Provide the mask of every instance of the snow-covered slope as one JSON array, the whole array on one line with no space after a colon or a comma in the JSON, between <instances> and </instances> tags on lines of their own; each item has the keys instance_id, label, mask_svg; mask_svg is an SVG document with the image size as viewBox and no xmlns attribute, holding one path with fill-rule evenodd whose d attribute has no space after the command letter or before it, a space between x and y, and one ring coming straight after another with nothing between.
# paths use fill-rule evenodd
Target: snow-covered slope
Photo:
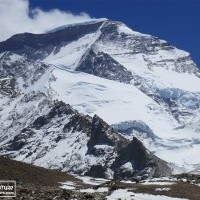
<instances>
[{"instance_id":1,"label":"snow-covered slope","mask_svg":"<svg viewBox=\"0 0 200 200\"><path fill-rule=\"evenodd\" d=\"M178 49L167 42L156 37L133 31L122 23L104 19L61 27L45 34L36 35L27 33L17 35L4 42L0 43L1 63L5 61L4 57L7 50L16 53L22 59L36 61L38 66L46 66L46 71L38 72L37 67L27 68L27 73L31 72L28 80L32 80L34 73L42 75L41 79L21 91L28 98L32 99L33 91L41 93L35 97L39 102L43 101L40 95L52 100L60 100L70 105L81 113L90 115L92 117L96 114L102 118L120 132L127 140L132 140L133 136L138 138L148 148L161 158L169 162L173 162L186 170L193 170L192 165L200 163L198 153L200 149L200 141L199 137L200 131L200 72L188 53ZM15 77L15 73L0 77L1 91L3 96L0 102L3 106L1 112L7 114L15 109L24 110L20 102L24 99L14 89L11 78ZM35 114L40 111L34 107L24 106L33 121ZM24 77L16 80L18 88L22 88L23 83L29 84ZM1 122L8 129L12 129L7 124L6 118L2 117ZM12 59L8 62L13 67ZM39 105L44 106L47 104L41 103ZM9 98L14 95L14 99Z\"/></svg>"}]
</instances>

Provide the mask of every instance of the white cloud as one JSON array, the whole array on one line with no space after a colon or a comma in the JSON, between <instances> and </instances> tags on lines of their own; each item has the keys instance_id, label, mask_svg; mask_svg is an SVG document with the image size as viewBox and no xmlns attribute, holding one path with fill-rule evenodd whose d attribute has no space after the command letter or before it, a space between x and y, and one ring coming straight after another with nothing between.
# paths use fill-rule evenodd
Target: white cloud
<instances>
[{"instance_id":1,"label":"white cloud","mask_svg":"<svg viewBox=\"0 0 200 200\"><path fill-rule=\"evenodd\" d=\"M28 32L37 33L41 33L52 28L54 28L62 25L74 23L79 22L87 21L90 17L88 14L84 13L80 13L79 15L75 15L69 12L66 12L55 9L48 11L44 11L39 8L30 9L29 6L29 0L0 0L0 41L7 39L13 35L19 33Z\"/></svg>"}]
</instances>

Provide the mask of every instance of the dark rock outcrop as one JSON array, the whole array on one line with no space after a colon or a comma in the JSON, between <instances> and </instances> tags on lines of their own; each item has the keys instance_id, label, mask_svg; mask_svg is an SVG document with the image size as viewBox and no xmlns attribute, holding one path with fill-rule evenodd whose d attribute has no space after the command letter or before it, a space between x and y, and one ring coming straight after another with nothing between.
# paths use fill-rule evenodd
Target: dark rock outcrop
<instances>
[{"instance_id":1,"label":"dark rock outcrop","mask_svg":"<svg viewBox=\"0 0 200 200\"><path fill-rule=\"evenodd\" d=\"M92 49L84 55L84 58L80 64L76 69L77 71L81 71L87 73L92 74L96 76L108 79L126 83L130 83L130 82L133 78L132 73L125 68L119 63L110 56L110 55L103 52L99 52L96 54Z\"/></svg>"}]
</instances>

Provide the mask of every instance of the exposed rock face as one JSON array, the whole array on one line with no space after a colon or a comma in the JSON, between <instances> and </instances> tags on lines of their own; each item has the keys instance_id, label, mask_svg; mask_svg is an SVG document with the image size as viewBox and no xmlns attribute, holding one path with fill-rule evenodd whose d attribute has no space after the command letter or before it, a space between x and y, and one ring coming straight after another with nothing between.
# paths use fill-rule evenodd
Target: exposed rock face
<instances>
[{"instance_id":1,"label":"exposed rock face","mask_svg":"<svg viewBox=\"0 0 200 200\"><path fill-rule=\"evenodd\" d=\"M91 137L88 144L89 149L90 149L96 145L99 145L104 144L110 146L115 146L119 147L119 146L123 145L123 142L127 141L121 136L112 128L105 122L96 115L93 118L91 132Z\"/></svg>"},{"instance_id":2,"label":"exposed rock face","mask_svg":"<svg viewBox=\"0 0 200 200\"><path fill-rule=\"evenodd\" d=\"M146 150L143 145L137 138L133 138L133 139L126 148L120 148L119 155L119 156L115 161L112 166L115 172L116 170L115 177L118 178L122 178L120 177L126 178L130 176L131 174L140 175L146 175L147 178L150 175L150 177L155 176L160 176L160 174L164 174L162 175L167 176L169 175L171 170L170 169L166 164L165 162L157 158ZM127 169L130 165L131 169ZM148 175L148 171L151 173ZM129 165L125 164L128 163Z\"/></svg>"},{"instance_id":3,"label":"exposed rock face","mask_svg":"<svg viewBox=\"0 0 200 200\"><path fill-rule=\"evenodd\" d=\"M17 94L16 90L15 79L13 78L3 78L1 79L0 80L0 92L4 95L8 95L12 97L15 97Z\"/></svg>"},{"instance_id":4,"label":"exposed rock face","mask_svg":"<svg viewBox=\"0 0 200 200\"><path fill-rule=\"evenodd\" d=\"M130 82L133 78L132 73L125 68L119 63L115 60L109 55L104 53L105 52L98 52L97 54L92 50L90 50L87 54L86 58L84 59L76 69L78 71L80 71L104 78L121 82L130 83Z\"/></svg>"},{"instance_id":5,"label":"exposed rock face","mask_svg":"<svg viewBox=\"0 0 200 200\"><path fill-rule=\"evenodd\" d=\"M22 90L22 88L26 88L32 85L43 76L45 72L49 67L49 66L43 63L35 62L26 58L10 52L6 52L2 55L1 59L0 72L0 83L1 87L0 92L13 97L19 94L20 90Z\"/></svg>"}]
</instances>

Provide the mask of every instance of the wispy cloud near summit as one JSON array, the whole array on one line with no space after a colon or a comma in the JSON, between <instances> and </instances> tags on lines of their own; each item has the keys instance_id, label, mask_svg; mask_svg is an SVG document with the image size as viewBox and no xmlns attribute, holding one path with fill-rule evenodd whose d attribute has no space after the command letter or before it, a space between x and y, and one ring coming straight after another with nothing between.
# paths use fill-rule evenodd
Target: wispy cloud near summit
<instances>
[{"instance_id":1,"label":"wispy cloud near summit","mask_svg":"<svg viewBox=\"0 0 200 200\"><path fill-rule=\"evenodd\" d=\"M51 10L49 11L45 11L39 8L30 9L29 4L29 0L0 0L0 29L1 27L0 36L0 41L4 40L10 37L15 34L20 33L26 32L39 33L45 32L46 30L67 24L69 24L79 22L87 21L90 17L89 15L85 13L81 13L77 15L72 14L72 13L67 11L67 12L56 9Z\"/></svg>"}]
</instances>

